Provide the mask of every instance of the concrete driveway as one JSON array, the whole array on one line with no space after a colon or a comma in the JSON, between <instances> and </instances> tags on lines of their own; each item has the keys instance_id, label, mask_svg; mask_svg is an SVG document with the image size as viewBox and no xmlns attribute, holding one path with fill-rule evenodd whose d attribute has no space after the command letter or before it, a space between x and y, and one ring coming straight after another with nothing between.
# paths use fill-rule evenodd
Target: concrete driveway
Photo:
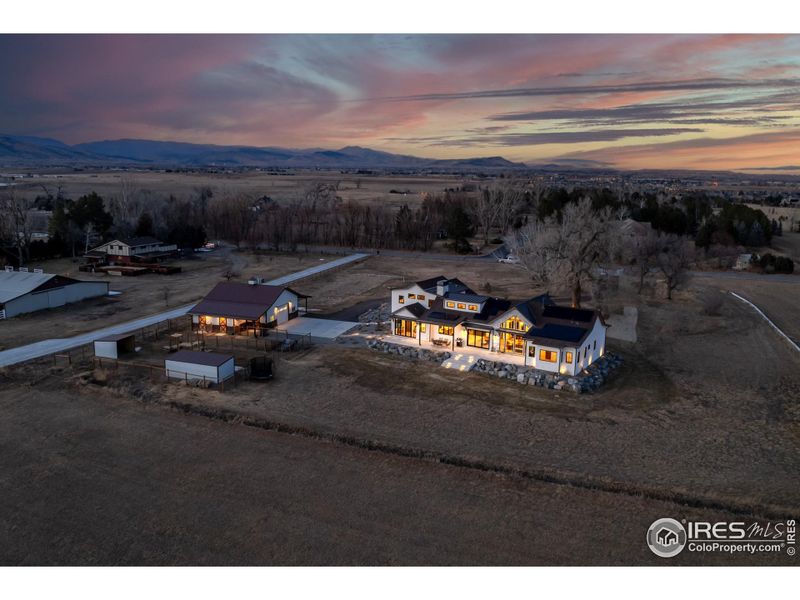
<instances>
[{"instance_id":1,"label":"concrete driveway","mask_svg":"<svg viewBox=\"0 0 800 600\"><path fill-rule=\"evenodd\" d=\"M309 335L313 337L328 339L334 339L355 327L359 323L354 322L315 318L311 317L297 317L277 327L278 330L286 332L292 335Z\"/></svg>"}]
</instances>

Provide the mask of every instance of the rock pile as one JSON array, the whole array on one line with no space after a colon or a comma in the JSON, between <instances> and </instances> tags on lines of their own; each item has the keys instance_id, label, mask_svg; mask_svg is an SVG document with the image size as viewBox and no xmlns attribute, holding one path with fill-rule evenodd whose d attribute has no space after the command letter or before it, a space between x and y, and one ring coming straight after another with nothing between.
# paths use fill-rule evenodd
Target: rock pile
<instances>
[{"instance_id":1,"label":"rock pile","mask_svg":"<svg viewBox=\"0 0 800 600\"><path fill-rule=\"evenodd\" d=\"M580 373L574 376L552 373L525 366L481 359L476 362L472 371L496 377L514 380L521 384L537 386L557 390L569 391L577 393L584 393L596 390L605 382L611 372L621 364L622 359L611 353L606 354Z\"/></svg>"},{"instance_id":2,"label":"rock pile","mask_svg":"<svg viewBox=\"0 0 800 600\"><path fill-rule=\"evenodd\" d=\"M384 303L375 308L367 310L358 317L359 322L364 323L382 323L387 322L390 318L391 311L389 303Z\"/></svg>"},{"instance_id":3,"label":"rock pile","mask_svg":"<svg viewBox=\"0 0 800 600\"><path fill-rule=\"evenodd\" d=\"M367 345L371 348L389 354L393 354L412 359L421 360L440 363L445 360L451 357L451 353L447 352L437 351L424 348L418 348L400 345L378 340L370 340Z\"/></svg>"}]
</instances>

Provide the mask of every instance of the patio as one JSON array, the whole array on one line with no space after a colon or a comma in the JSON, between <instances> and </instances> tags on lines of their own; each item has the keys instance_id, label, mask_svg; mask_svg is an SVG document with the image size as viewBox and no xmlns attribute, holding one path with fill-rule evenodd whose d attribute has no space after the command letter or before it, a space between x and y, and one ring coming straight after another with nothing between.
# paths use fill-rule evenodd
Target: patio
<instances>
[{"instance_id":1,"label":"patio","mask_svg":"<svg viewBox=\"0 0 800 600\"><path fill-rule=\"evenodd\" d=\"M465 345L461 346L456 345L453 349L451 342L445 346L426 341L420 341L416 338L412 338L390 334L386 334L379 337L383 341L411 347L420 347L438 351L446 350L450 352L455 356L459 355L474 356L476 361L479 359L522 365L524 364L524 356L520 354L497 352Z\"/></svg>"}]
</instances>

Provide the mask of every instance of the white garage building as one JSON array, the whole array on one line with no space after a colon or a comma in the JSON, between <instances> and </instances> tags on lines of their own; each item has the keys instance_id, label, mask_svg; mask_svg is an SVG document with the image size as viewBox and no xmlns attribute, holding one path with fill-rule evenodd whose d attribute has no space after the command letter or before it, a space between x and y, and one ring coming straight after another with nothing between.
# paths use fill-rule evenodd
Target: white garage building
<instances>
[{"instance_id":1,"label":"white garage building","mask_svg":"<svg viewBox=\"0 0 800 600\"><path fill-rule=\"evenodd\" d=\"M202 380L214 383L219 383L233 377L235 372L234 356L217 353L182 350L175 353L165 360L165 368L167 377L176 379L193 380Z\"/></svg>"},{"instance_id":2,"label":"white garage building","mask_svg":"<svg viewBox=\"0 0 800 600\"><path fill-rule=\"evenodd\" d=\"M93 281L81 281L59 275L39 272L15 271L9 267L4 271L0 271L0 318L10 318L20 314L58 307L90 298L108 295L109 282Z\"/></svg>"}]
</instances>

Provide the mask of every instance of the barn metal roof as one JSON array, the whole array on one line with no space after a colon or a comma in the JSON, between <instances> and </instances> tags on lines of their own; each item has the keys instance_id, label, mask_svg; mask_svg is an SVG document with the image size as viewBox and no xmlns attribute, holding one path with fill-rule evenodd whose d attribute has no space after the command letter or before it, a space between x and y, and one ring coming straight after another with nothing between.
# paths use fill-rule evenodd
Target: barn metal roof
<instances>
[{"instance_id":1,"label":"barn metal roof","mask_svg":"<svg viewBox=\"0 0 800 600\"><path fill-rule=\"evenodd\" d=\"M4 303L24 295L31 292L54 277L54 274L36 273L30 272L28 273L16 271L12 272L0 271L0 302Z\"/></svg>"},{"instance_id":2,"label":"barn metal roof","mask_svg":"<svg viewBox=\"0 0 800 600\"><path fill-rule=\"evenodd\" d=\"M256 319L262 316L275 302L284 290L291 289L281 286L227 282L221 282L216 285L206 296L203 300L187 312L190 314L220 316L233 318ZM290 290L299 297L303 296Z\"/></svg>"},{"instance_id":3,"label":"barn metal roof","mask_svg":"<svg viewBox=\"0 0 800 600\"><path fill-rule=\"evenodd\" d=\"M182 362L201 365L218 367L233 359L233 356L219 353L185 350L181 350L169 356L166 360L169 361Z\"/></svg>"}]
</instances>

